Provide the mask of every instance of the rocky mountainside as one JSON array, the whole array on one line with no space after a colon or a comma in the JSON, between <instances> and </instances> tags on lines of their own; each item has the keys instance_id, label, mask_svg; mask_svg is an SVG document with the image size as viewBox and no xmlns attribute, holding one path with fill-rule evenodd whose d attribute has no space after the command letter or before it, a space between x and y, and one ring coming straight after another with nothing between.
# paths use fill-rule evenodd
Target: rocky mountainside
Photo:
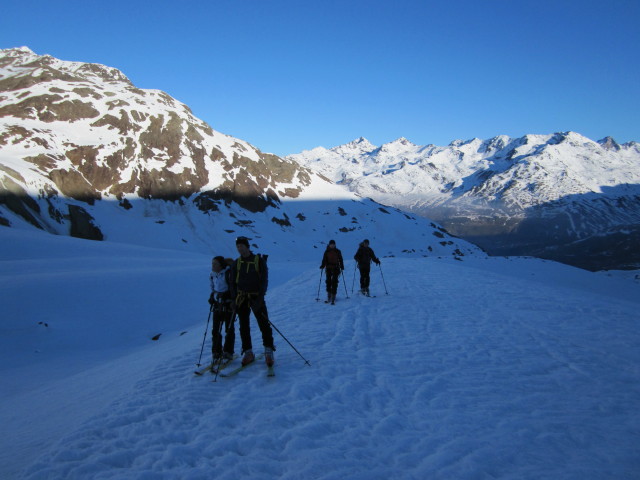
<instances>
[{"instance_id":1,"label":"rocky mountainside","mask_svg":"<svg viewBox=\"0 0 640 480\"><path fill-rule=\"evenodd\" d=\"M189 108L161 91L137 89L123 73L107 66L59 60L47 55L41 56L24 47L0 51L0 226L20 228L37 228L50 233L99 240L107 240L169 248L188 249L233 255L233 237L242 234L252 238L254 246L291 257L308 255L332 238L355 247L365 236L378 243L380 255L411 254L460 256L480 252L477 247L450 236L439 226L355 195L295 162L262 152L244 141L219 133L193 115Z\"/></svg>"},{"instance_id":2,"label":"rocky mountainside","mask_svg":"<svg viewBox=\"0 0 640 480\"><path fill-rule=\"evenodd\" d=\"M640 268L640 145L634 142L620 145L609 137L596 142L574 132L545 135L527 135L521 138L500 136L487 140L454 141L446 147L414 145L404 137L377 148L363 137L348 144L329 149L321 147L286 157L312 169L364 196L435 219L453 233L480 245L492 254L531 255L554 259L589 269Z\"/></svg>"}]
</instances>

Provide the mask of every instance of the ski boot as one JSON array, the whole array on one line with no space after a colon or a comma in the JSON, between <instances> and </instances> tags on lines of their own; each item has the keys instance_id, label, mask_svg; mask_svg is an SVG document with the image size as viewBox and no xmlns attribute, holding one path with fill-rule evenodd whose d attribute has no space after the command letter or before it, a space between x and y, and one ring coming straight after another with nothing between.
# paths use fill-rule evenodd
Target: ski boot
<instances>
[{"instance_id":1,"label":"ski boot","mask_svg":"<svg viewBox=\"0 0 640 480\"><path fill-rule=\"evenodd\" d=\"M248 351L244 352L244 356L241 362L243 366L245 366L251 363L255 360L255 356L252 350L246 350Z\"/></svg>"},{"instance_id":2,"label":"ski boot","mask_svg":"<svg viewBox=\"0 0 640 480\"><path fill-rule=\"evenodd\" d=\"M268 367L272 367L273 366L275 361L274 352L273 348L267 347L265 347L265 352L264 354L265 358L265 362Z\"/></svg>"}]
</instances>

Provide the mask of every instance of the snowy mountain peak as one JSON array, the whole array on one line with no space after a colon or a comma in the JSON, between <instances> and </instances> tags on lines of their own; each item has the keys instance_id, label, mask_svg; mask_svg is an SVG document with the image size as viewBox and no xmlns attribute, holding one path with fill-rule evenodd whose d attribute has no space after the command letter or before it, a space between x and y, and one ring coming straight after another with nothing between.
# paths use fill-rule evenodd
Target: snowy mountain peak
<instances>
[{"instance_id":1,"label":"snowy mountain peak","mask_svg":"<svg viewBox=\"0 0 640 480\"><path fill-rule=\"evenodd\" d=\"M393 141L385 144L380 147L379 152L387 154L398 154L405 151L411 150L415 150L417 146L404 137L401 137Z\"/></svg>"},{"instance_id":2,"label":"snowy mountain peak","mask_svg":"<svg viewBox=\"0 0 640 480\"><path fill-rule=\"evenodd\" d=\"M46 62L52 62L56 60L49 55L39 55L32 51L29 47L25 46L21 47L5 49L0 49L0 65L5 66L10 63L15 67L19 67L24 66L34 61L43 60Z\"/></svg>"},{"instance_id":3,"label":"snowy mountain peak","mask_svg":"<svg viewBox=\"0 0 640 480\"><path fill-rule=\"evenodd\" d=\"M373 146L367 139L363 137L359 137L359 138L348 144L349 145L365 147L368 147Z\"/></svg>"},{"instance_id":4,"label":"snowy mountain peak","mask_svg":"<svg viewBox=\"0 0 640 480\"><path fill-rule=\"evenodd\" d=\"M478 149L478 153L493 152L499 151L504 149L512 142L511 138L505 135L499 135L483 142Z\"/></svg>"},{"instance_id":5,"label":"snowy mountain peak","mask_svg":"<svg viewBox=\"0 0 640 480\"><path fill-rule=\"evenodd\" d=\"M364 137L359 138L346 144L334 147L329 150L339 154L355 154L360 155L368 153L378 148L372 144Z\"/></svg>"},{"instance_id":6,"label":"snowy mountain peak","mask_svg":"<svg viewBox=\"0 0 640 480\"><path fill-rule=\"evenodd\" d=\"M0 50L0 59L2 56L13 57L18 57L26 55L37 56L29 47L24 46L20 47L12 48Z\"/></svg>"},{"instance_id":7,"label":"snowy mountain peak","mask_svg":"<svg viewBox=\"0 0 640 480\"><path fill-rule=\"evenodd\" d=\"M611 136L608 136L596 142L599 143L604 148L608 150L613 150L618 151L622 148L621 147Z\"/></svg>"},{"instance_id":8,"label":"snowy mountain peak","mask_svg":"<svg viewBox=\"0 0 640 480\"><path fill-rule=\"evenodd\" d=\"M399 137L399 138L389 143L392 144L399 144L405 146L415 146L414 144L404 137Z\"/></svg>"},{"instance_id":9,"label":"snowy mountain peak","mask_svg":"<svg viewBox=\"0 0 640 480\"><path fill-rule=\"evenodd\" d=\"M477 138L473 138L473 139L464 140L460 139L453 140L449 145L449 147L458 148L475 143L482 142L481 140Z\"/></svg>"},{"instance_id":10,"label":"snowy mountain peak","mask_svg":"<svg viewBox=\"0 0 640 480\"><path fill-rule=\"evenodd\" d=\"M0 50L0 67L4 67L0 74L0 78L23 78L28 76L53 81L59 80L80 82L84 81L92 83L109 82L124 83L129 87L133 87L131 81L118 69L99 64L59 60L49 55L38 55L27 47L19 47L19 48Z\"/></svg>"}]
</instances>

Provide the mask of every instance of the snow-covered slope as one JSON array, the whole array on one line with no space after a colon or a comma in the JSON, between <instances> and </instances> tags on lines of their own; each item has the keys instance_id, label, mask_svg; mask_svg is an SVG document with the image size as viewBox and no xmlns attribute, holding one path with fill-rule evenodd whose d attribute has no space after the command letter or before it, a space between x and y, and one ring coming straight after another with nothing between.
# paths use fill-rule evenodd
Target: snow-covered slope
<instances>
[{"instance_id":1,"label":"snow-covered slope","mask_svg":"<svg viewBox=\"0 0 640 480\"><path fill-rule=\"evenodd\" d=\"M634 142L619 146L611 137L596 142L574 132L546 135L529 135L519 138L500 136L487 140L456 141L445 147L415 145L403 138L379 147L362 138L348 144L329 149L320 147L288 157L348 187L353 191L381 202L434 218L454 233L477 242L494 253L538 254L552 257L559 247L566 249L562 259L569 262L572 257L601 257L592 266L631 266L640 261L640 251L635 247L640 223L640 145Z\"/></svg>"},{"instance_id":2,"label":"snow-covered slope","mask_svg":"<svg viewBox=\"0 0 640 480\"><path fill-rule=\"evenodd\" d=\"M254 365L233 378L193 377L207 323L209 255L81 240L18 229L0 229L0 290L3 314L0 318L0 424L0 477L4 479L230 479L393 479L635 478L639 469L640 367L637 282L536 259L468 258L463 262L433 258L385 258L382 264L388 295L377 267L372 270L373 299L352 294L353 261L347 260L347 299L342 281L335 307L316 301L320 255L298 264L270 257L270 288L267 298L271 320L312 364L308 367L277 333L276 377L266 378L264 365ZM259 332L253 324L254 345L259 345Z\"/></svg>"},{"instance_id":3,"label":"snow-covered slope","mask_svg":"<svg viewBox=\"0 0 640 480\"><path fill-rule=\"evenodd\" d=\"M36 54L26 48L0 50L0 225L16 228L37 228L56 234L166 248L226 255L234 253L234 236L248 235L257 248L295 259L311 255L332 239L352 249L368 237L381 255L456 255L478 253L479 249L448 234L430 222L362 198L295 163L263 152L243 141L218 132L192 115L188 107L161 91L137 89L120 71L106 66L64 61Z\"/></svg>"}]
</instances>

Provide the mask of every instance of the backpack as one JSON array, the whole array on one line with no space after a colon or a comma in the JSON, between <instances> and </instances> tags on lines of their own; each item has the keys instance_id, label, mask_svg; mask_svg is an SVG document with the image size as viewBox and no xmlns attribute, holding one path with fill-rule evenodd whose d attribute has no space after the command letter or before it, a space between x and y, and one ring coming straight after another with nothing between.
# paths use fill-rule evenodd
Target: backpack
<instances>
[{"instance_id":1,"label":"backpack","mask_svg":"<svg viewBox=\"0 0 640 480\"><path fill-rule=\"evenodd\" d=\"M334 250L327 250L326 252L326 256L327 266L339 266L340 262L339 261L339 256L338 252L335 248Z\"/></svg>"},{"instance_id":2,"label":"backpack","mask_svg":"<svg viewBox=\"0 0 640 480\"><path fill-rule=\"evenodd\" d=\"M227 268L225 271L225 280L228 286L232 285L231 284L231 268Z\"/></svg>"},{"instance_id":3,"label":"backpack","mask_svg":"<svg viewBox=\"0 0 640 480\"><path fill-rule=\"evenodd\" d=\"M231 286L231 278L232 268L234 261L232 258L225 258L224 261L226 266L228 267L225 272L225 280L228 286Z\"/></svg>"},{"instance_id":4,"label":"backpack","mask_svg":"<svg viewBox=\"0 0 640 480\"><path fill-rule=\"evenodd\" d=\"M356 261L360 264L366 264L370 263L371 259L370 248L365 246L361 244L355 256Z\"/></svg>"},{"instance_id":5,"label":"backpack","mask_svg":"<svg viewBox=\"0 0 640 480\"><path fill-rule=\"evenodd\" d=\"M240 272L243 265L246 265L247 274L252 264L254 270L260 278L260 259L264 259L265 264L269 255L254 254L253 260L247 261L243 260L241 256L237 258L236 269L236 284L238 283L240 276Z\"/></svg>"}]
</instances>

